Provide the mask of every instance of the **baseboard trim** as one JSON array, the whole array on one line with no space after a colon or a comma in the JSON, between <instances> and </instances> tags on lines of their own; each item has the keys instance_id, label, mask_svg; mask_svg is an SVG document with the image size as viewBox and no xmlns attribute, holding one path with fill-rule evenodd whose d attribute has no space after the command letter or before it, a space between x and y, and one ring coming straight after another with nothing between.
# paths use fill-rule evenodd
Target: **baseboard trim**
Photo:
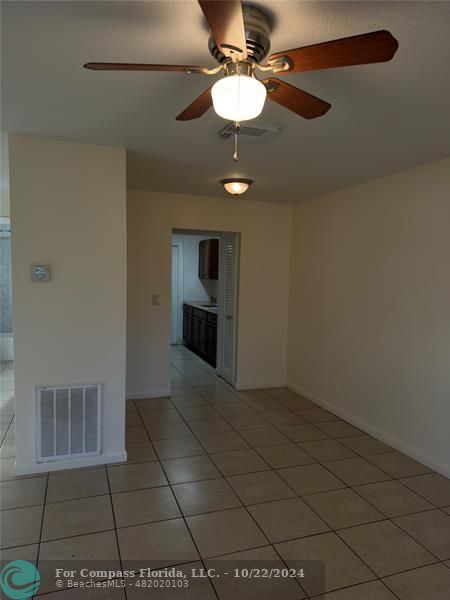
<instances>
[{"instance_id":1,"label":"baseboard trim","mask_svg":"<svg viewBox=\"0 0 450 600\"><path fill-rule=\"evenodd\" d=\"M167 397L171 395L171 391L170 388L165 388L158 390L154 390L146 392L126 393L126 400L137 400L141 399L152 398Z\"/></svg>"},{"instance_id":2,"label":"baseboard trim","mask_svg":"<svg viewBox=\"0 0 450 600\"><path fill-rule=\"evenodd\" d=\"M14 472L16 476L34 474L87 467L107 464L118 463L127 461L127 451L116 453L109 453L91 457L64 460L41 463L15 463L14 468Z\"/></svg>"},{"instance_id":3,"label":"baseboard trim","mask_svg":"<svg viewBox=\"0 0 450 600\"><path fill-rule=\"evenodd\" d=\"M286 385L285 381L281 382L275 382L271 381L271 382L244 383L237 383L235 387L236 390L241 391L249 390L266 388L266 389L282 387L285 387Z\"/></svg>"},{"instance_id":4,"label":"baseboard trim","mask_svg":"<svg viewBox=\"0 0 450 600\"><path fill-rule=\"evenodd\" d=\"M313 402L342 418L358 428L387 444L391 446L395 449L409 456L413 459L438 472L448 478L450 477L450 466L419 450L381 430L369 424L345 410L330 402L319 397L301 386L291 383L287 383L286 387Z\"/></svg>"}]
</instances>

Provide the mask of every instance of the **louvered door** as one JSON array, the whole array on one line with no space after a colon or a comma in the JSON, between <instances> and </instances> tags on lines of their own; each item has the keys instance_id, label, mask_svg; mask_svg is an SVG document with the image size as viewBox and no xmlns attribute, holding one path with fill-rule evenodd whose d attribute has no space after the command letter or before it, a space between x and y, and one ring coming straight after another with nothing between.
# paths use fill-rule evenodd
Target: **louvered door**
<instances>
[{"instance_id":1,"label":"louvered door","mask_svg":"<svg viewBox=\"0 0 450 600\"><path fill-rule=\"evenodd\" d=\"M238 253L238 235L235 233L223 233L221 240L220 285L220 313L218 367L218 371L223 378L230 383L233 384L235 380L235 352L236 346L235 342L236 334L236 300Z\"/></svg>"}]
</instances>

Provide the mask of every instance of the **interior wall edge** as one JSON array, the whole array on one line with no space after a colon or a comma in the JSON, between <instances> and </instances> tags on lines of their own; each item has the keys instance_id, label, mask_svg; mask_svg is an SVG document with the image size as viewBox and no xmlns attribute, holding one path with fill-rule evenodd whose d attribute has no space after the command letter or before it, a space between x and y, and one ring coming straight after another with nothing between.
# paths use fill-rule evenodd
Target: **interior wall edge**
<instances>
[{"instance_id":1,"label":"interior wall edge","mask_svg":"<svg viewBox=\"0 0 450 600\"><path fill-rule=\"evenodd\" d=\"M285 385L292 391L317 404L321 407L329 411L347 421L364 432L375 437L390 446L394 449L404 453L413 459L438 472L448 478L450 478L450 466L435 458L417 449L398 438L390 435L383 430L369 424L369 423L334 403L320 397L306 389L302 386L288 381Z\"/></svg>"}]
</instances>

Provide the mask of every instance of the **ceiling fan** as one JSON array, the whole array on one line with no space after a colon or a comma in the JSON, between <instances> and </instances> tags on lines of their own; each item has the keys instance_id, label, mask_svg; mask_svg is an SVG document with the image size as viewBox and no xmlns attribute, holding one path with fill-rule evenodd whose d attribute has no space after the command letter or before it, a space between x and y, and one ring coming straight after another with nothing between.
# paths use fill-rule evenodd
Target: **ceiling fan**
<instances>
[{"instance_id":1,"label":"ceiling fan","mask_svg":"<svg viewBox=\"0 0 450 600\"><path fill-rule=\"evenodd\" d=\"M282 75L292 73L389 61L393 57L398 47L398 42L388 31L382 30L275 53L267 58L270 48L270 20L262 10L253 6L243 5L241 0L198 0L210 29L209 51L219 64L215 68L187 65L88 62L83 66L88 69L99 70L178 72L211 75L215 75L222 71L225 76L208 88L177 116L176 120L185 121L199 118L213 106L218 115L237 123L254 118L261 113L266 97L308 120L326 113L332 105L272 75ZM265 79L256 78L255 71L270 74Z\"/></svg>"}]
</instances>

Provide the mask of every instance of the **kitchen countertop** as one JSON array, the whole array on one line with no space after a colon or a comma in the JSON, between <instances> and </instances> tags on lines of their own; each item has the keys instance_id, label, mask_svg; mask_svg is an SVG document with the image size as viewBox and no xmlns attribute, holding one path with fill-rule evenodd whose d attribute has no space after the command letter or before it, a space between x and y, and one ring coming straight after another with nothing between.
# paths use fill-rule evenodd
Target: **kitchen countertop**
<instances>
[{"instance_id":1,"label":"kitchen countertop","mask_svg":"<svg viewBox=\"0 0 450 600\"><path fill-rule=\"evenodd\" d=\"M185 301L184 304L191 306L195 308L200 309L213 314L218 314L218 310L217 306L213 305L213 303L203 302L189 302Z\"/></svg>"}]
</instances>

